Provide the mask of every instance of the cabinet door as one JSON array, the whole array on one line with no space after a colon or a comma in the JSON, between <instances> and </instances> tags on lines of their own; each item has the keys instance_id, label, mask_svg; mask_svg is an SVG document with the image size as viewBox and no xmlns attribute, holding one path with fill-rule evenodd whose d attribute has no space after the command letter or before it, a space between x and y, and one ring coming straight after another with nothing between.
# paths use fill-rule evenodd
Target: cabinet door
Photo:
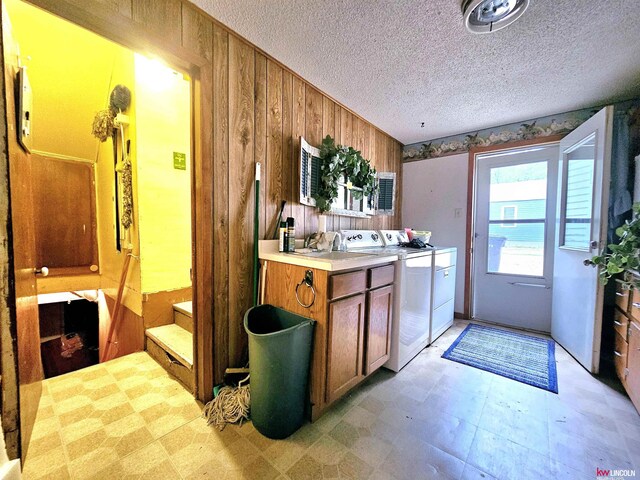
<instances>
[{"instance_id":1,"label":"cabinet door","mask_svg":"<svg viewBox=\"0 0 640 480\"><path fill-rule=\"evenodd\" d=\"M383 365L389 359L391 335L393 295L393 286L390 285L368 292L367 296L366 347L366 353L364 374L368 375Z\"/></svg>"},{"instance_id":2,"label":"cabinet door","mask_svg":"<svg viewBox=\"0 0 640 480\"><path fill-rule=\"evenodd\" d=\"M638 410L640 411L640 324L634 321L631 321L629 329L629 336L627 364L628 374L626 378L626 385L628 393L632 401Z\"/></svg>"},{"instance_id":3,"label":"cabinet door","mask_svg":"<svg viewBox=\"0 0 640 480\"><path fill-rule=\"evenodd\" d=\"M327 402L332 402L341 396L353 386L357 384L362 378L363 341L365 314L365 297L363 293L355 296L334 302L329 305L327 365L327 377L326 398Z\"/></svg>"}]
</instances>

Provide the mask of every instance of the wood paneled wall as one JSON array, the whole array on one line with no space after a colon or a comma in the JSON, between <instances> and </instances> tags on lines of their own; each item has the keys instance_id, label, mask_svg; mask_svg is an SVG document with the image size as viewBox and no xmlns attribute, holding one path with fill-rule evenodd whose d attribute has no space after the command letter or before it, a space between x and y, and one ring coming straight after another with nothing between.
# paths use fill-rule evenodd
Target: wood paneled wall
<instances>
[{"instance_id":1,"label":"wood paneled wall","mask_svg":"<svg viewBox=\"0 0 640 480\"><path fill-rule=\"evenodd\" d=\"M181 57L186 63L201 57L195 93L199 98L196 102L195 125L210 123L213 131L198 131L202 138L200 156L212 156L211 171L202 172L201 182L212 181L213 246L205 246L197 254L203 258L210 252L213 260L206 275L212 275L212 296L213 330L200 333L208 335L213 334L214 344L213 362L216 381L220 380L226 367L240 365L246 352L246 336L242 324L244 312L251 304L253 211L254 207L254 164L261 161L263 170L260 201L260 238L271 235L282 199L288 201L283 217L295 217L298 237L317 231L318 210L297 203L299 138L302 134L311 145L319 145L324 135L332 135L339 143L356 147L380 171L396 171L399 187L401 179L401 144L326 95L259 49L237 35L188 2L177 0L29 0L74 21L85 18L84 24L98 33L110 32L110 28L95 20L96 13L108 8L112 15L109 21L117 24L121 18L140 26L145 38L133 42L139 45L155 45L172 53L165 58L170 61ZM400 187L397 188L396 217L383 216L364 219L329 216L327 229L400 227ZM127 44L127 39L106 35Z\"/></svg>"}]
</instances>

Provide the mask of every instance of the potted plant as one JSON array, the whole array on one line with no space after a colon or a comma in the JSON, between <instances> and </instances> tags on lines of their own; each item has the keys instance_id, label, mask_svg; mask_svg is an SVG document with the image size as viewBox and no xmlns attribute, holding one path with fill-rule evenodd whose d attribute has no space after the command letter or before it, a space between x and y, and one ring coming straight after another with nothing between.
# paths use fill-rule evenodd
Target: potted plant
<instances>
[{"instance_id":1,"label":"potted plant","mask_svg":"<svg viewBox=\"0 0 640 480\"><path fill-rule=\"evenodd\" d=\"M627 220L624 225L616 229L616 234L620 239L619 244L609 244L608 247L609 252L601 255L594 256L591 260L594 265L601 267L599 275L602 284L607 284L610 278L629 270L638 270L640 267L640 203L635 203L632 207L633 214L631 220ZM625 278L623 282L627 288L633 286L640 288L637 284Z\"/></svg>"},{"instance_id":2,"label":"potted plant","mask_svg":"<svg viewBox=\"0 0 640 480\"><path fill-rule=\"evenodd\" d=\"M315 195L316 205L322 212L330 212L332 203L338 196L338 189L344 185L351 193L352 197L359 200L375 193L377 189L376 174L375 168L371 166L370 162L362 157L361 152L349 147L335 144L335 140L328 135L323 140L320 149L320 178L319 187Z\"/></svg>"}]
</instances>

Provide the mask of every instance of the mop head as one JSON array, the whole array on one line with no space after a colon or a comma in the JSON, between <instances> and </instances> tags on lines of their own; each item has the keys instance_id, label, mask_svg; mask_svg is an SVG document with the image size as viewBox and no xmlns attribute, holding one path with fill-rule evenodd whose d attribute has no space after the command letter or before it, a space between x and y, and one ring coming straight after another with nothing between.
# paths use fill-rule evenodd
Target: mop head
<instances>
[{"instance_id":1,"label":"mop head","mask_svg":"<svg viewBox=\"0 0 640 480\"><path fill-rule=\"evenodd\" d=\"M221 388L218 394L213 400L206 404L203 413L203 417L207 419L207 424L216 426L222 431L227 423L238 423L249 418L250 406L250 389L249 385L243 385L241 381L237 387L225 386Z\"/></svg>"},{"instance_id":2,"label":"mop head","mask_svg":"<svg viewBox=\"0 0 640 480\"><path fill-rule=\"evenodd\" d=\"M120 84L115 86L110 95L110 108L112 111L117 113L126 111L129 106L131 102L131 92L128 87Z\"/></svg>"},{"instance_id":3,"label":"mop head","mask_svg":"<svg viewBox=\"0 0 640 480\"><path fill-rule=\"evenodd\" d=\"M113 129L115 128L114 121L114 115L110 109L106 109L98 112L95 117L92 126L92 134L96 137L102 142L105 142L113 133Z\"/></svg>"}]
</instances>

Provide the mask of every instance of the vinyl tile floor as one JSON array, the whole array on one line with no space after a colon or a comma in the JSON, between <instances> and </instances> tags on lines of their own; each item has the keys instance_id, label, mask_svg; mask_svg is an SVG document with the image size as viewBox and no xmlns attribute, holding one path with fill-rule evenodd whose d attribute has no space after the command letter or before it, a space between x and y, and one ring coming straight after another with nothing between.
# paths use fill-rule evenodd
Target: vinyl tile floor
<instances>
[{"instance_id":1,"label":"vinyl tile floor","mask_svg":"<svg viewBox=\"0 0 640 480\"><path fill-rule=\"evenodd\" d=\"M206 478L227 479L408 479L595 479L597 469L635 469L640 476L640 417L625 394L589 374L558 345L556 352L559 381L558 395L441 358L442 354L468 323L456 320L454 326L397 374L381 369L314 423L305 425L289 439L275 441L264 437L249 423L220 430L207 426L201 415L202 406L144 352L44 381L43 394L24 469L25 479L114 479L123 478L186 479Z\"/></svg>"}]
</instances>

